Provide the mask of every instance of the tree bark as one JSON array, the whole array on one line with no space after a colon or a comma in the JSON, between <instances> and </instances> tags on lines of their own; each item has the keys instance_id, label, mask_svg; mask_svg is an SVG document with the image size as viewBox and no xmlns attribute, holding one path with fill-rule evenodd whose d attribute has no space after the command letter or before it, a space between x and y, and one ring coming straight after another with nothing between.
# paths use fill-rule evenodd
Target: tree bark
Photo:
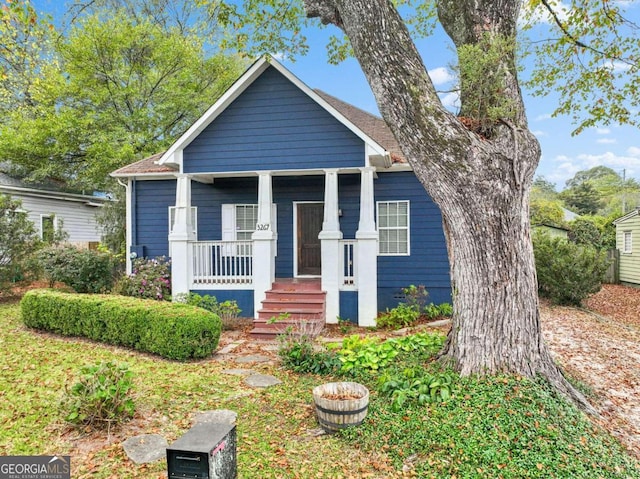
<instances>
[{"instance_id":1,"label":"tree bark","mask_svg":"<svg viewBox=\"0 0 640 479\"><path fill-rule=\"evenodd\" d=\"M494 72L503 80L505 94L515 106L515 116L496 124L492 138L483 138L470 131L442 105L403 20L390 0L304 0L308 15L336 25L345 32L371 87L382 115L399 142L405 156L428 193L440 207L450 260L454 310L452 327L441 358L464 375L506 372L531 377L542 375L554 386L584 409L594 412L583 396L570 385L554 362L542 338L535 269L529 223L529 191L540 156L539 144L528 129L513 56L505 56ZM515 39L516 24L521 0L439 0L437 6L439 19L456 46L478 42L484 33Z\"/></svg>"}]
</instances>

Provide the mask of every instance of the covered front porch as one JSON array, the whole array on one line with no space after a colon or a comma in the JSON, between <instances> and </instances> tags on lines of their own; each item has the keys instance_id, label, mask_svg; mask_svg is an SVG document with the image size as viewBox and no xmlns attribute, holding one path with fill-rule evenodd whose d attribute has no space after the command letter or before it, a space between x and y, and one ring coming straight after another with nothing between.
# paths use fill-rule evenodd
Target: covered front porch
<instances>
[{"instance_id":1,"label":"covered front porch","mask_svg":"<svg viewBox=\"0 0 640 479\"><path fill-rule=\"evenodd\" d=\"M323 320L329 323L337 323L339 318L352 320L363 326L374 326L377 313L377 250L378 234L375 221L374 182L376 167L368 166L355 169L327 169L316 171L266 171L256 172L257 180L255 227L244 239L226 239L223 231L218 232L221 240L198 240L199 214L193 215L192 189L194 182L215 183L218 179L195 174L176 174L176 198L169 236L169 249L172 262L172 293L205 292L216 295L216 290L231 298L234 292L253 295L253 315L257 320L265 309L268 292L274 288L274 283L283 279L316 279L324 296ZM341 226L342 209L340 201L345 201L339 190L340 175L350 175L351 179L358 178L355 203L349 211L358 216L350 233L351 238L345 238ZM283 196L278 189L278 179L310 178L324 191L317 200L308 201L302 192L298 198L294 192ZM222 219L220 229L227 228Z\"/></svg>"}]
</instances>

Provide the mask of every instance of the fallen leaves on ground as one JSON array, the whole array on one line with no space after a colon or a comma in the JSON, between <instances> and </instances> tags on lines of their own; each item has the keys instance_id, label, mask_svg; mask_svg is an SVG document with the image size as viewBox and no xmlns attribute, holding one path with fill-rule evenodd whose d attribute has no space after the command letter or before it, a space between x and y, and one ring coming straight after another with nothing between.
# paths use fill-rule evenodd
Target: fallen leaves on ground
<instances>
[{"instance_id":1,"label":"fallen leaves on ground","mask_svg":"<svg viewBox=\"0 0 640 479\"><path fill-rule=\"evenodd\" d=\"M640 289L617 285L605 285L601 291L584 303L588 310L543 305L541 312L544 336L555 358L569 374L587 385L593 392L589 398L602 416L598 422L621 441L630 452L640 458L640 367Z\"/></svg>"}]
</instances>

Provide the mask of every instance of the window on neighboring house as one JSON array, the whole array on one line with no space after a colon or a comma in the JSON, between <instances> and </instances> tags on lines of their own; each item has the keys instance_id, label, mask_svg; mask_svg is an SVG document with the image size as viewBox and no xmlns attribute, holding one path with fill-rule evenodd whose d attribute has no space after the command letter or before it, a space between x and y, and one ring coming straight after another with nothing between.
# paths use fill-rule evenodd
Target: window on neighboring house
<instances>
[{"instance_id":1,"label":"window on neighboring house","mask_svg":"<svg viewBox=\"0 0 640 479\"><path fill-rule=\"evenodd\" d=\"M197 238L197 207L193 206L190 208L192 231L196 240ZM171 233L175 220L175 216L176 206L169 206L169 233Z\"/></svg>"},{"instance_id":2,"label":"window on neighboring house","mask_svg":"<svg viewBox=\"0 0 640 479\"><path fill-rule=\"evenodd\" d=\"M624 231L623 234L623 253L627 253L628 254L632 253L632 232L630 231Z\"/></svg>"},{"instance_id":3,"label":"window on neighboring house","mask_svg":"<svg viewBox=\"0 0 640 479\"><path fill-rule=\"evenodd\" d=\"M409 201L381 201L377 203L377 223L379 235L379 255L410 255L409 232Z\"/></svg>"},{"instance_id":4,"label":"window on neighboring house","mask_svg":"<svg viewBox=\"0 0 640 479\"><path fill-rule=\"evenodd\" d=\"M52 214L48 215L40 215L40 236L42 240L46 243L51 243L55 240L56 224L56 220L55 215Z\"/></svg>"}]
</instances>

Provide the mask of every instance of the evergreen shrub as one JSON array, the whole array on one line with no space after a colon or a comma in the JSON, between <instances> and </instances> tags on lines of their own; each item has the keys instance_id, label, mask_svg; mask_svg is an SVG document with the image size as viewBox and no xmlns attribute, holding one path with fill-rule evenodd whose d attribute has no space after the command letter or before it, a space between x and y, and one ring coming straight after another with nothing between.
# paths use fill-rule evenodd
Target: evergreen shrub
<instances>
[{"instance_id":1,"label":"evergreen shrub","mask_svg":"<svg viewBox=\"0 0 640 479\"><path fill-rule=\"evenodd\" d=\"M533 242L538 283L538 289L540 296L549 298L554 304L580 306L583 300L600 290L603 282L608 265L606 254L586 245L578 245L560 238L552 238L543 233L536 233Z\"/></svg>"},{"instance_id":2,"label":"evergreen shrub","mask_svg":"<svg viewBox=\"0 0 640 479\"><path fill-rule=\"evenodd\" d=\"M22 318L25 326L69 336L79 336L110 344L123 346L159 355L168 359L183 360L208 357L216 350L221 332L221 322L218 316L210 312L189 305L109 295L85 295L65 293L49 290L33 290L26 293L20 304Z\"/></svg>"}]
</instances>

